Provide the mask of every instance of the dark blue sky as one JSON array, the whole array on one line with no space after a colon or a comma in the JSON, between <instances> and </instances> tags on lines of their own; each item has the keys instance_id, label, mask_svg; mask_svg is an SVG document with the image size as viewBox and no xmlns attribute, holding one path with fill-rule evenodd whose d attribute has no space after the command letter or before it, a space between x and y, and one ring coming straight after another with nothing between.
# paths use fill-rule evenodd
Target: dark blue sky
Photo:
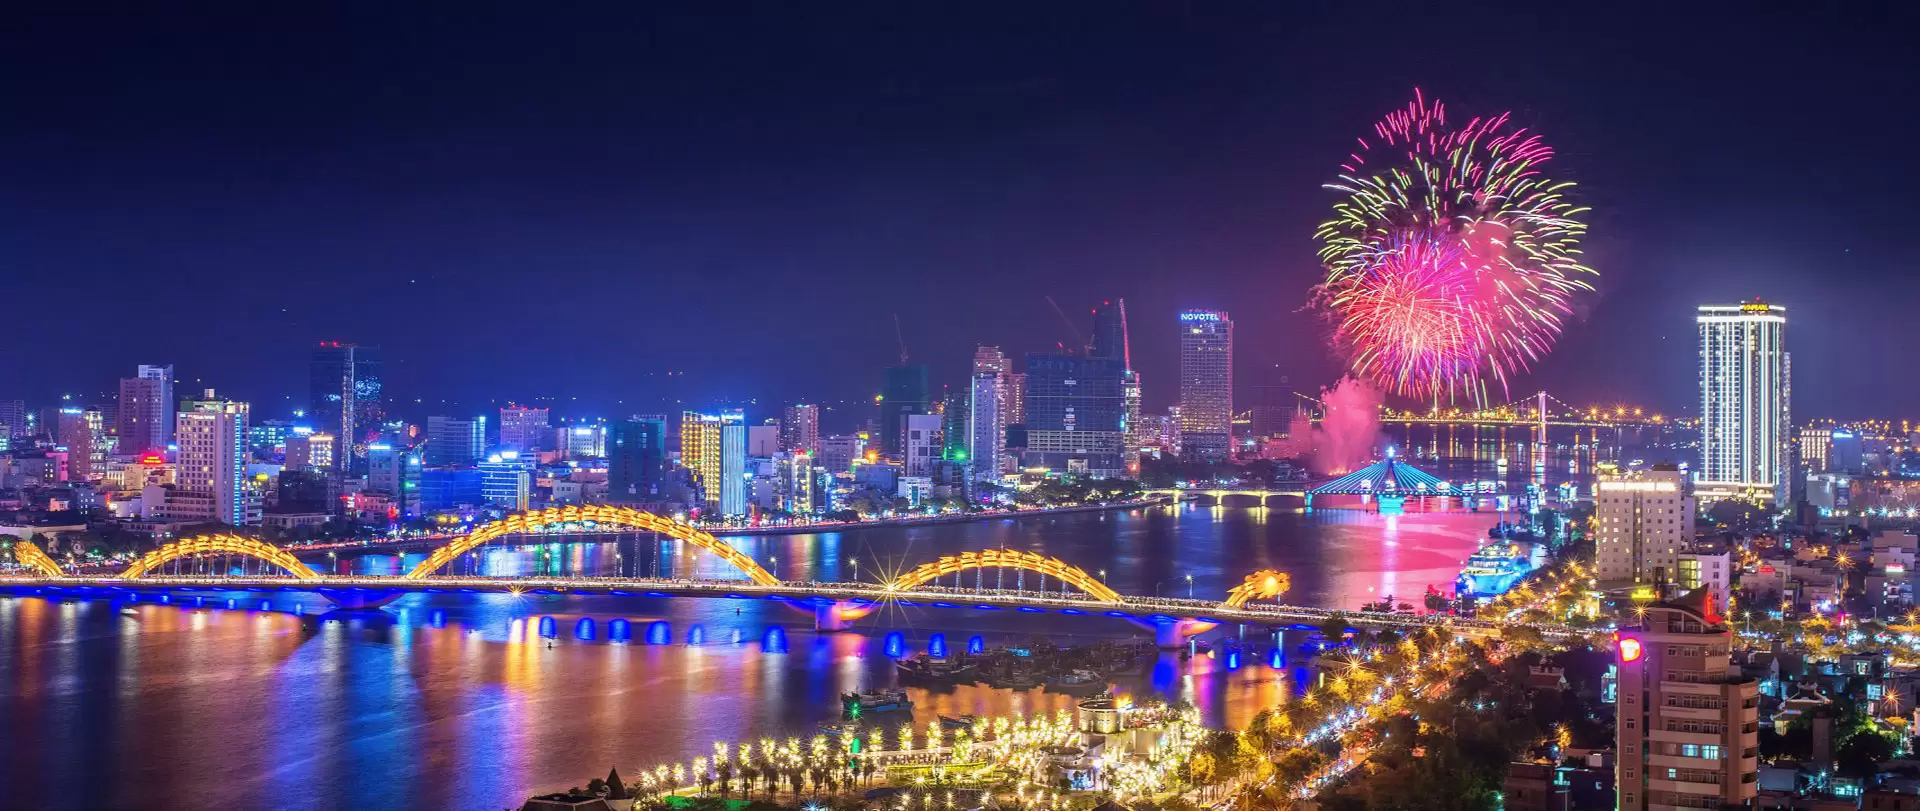
<instances>
[{"instance_id":1,"label":"dark blue sky","mask_svg":"<svg viewBox=\"0 0 1920 811\"><path fill-rule=\"evenodd\" d=\"M1435 4L1375 15L1324 4L690 4L676 13L629 2L562 11L518 4L195 4L197 12L7 18L0 34L0 282L8 296L0 397L103 391L136 364L157 362L262 405L304 397L306 347L323 338L384 346L393 396L428 400L412 416L504 398L579 397L566 414L651 410L669 401L867 399L896 353L895 312L913 356L956 383L976 341L1036 352L1070 337L1043 297L1051 295L1080 320L1098 298L1126 296L1149 407L1171 401L1177 309L1224 307L1238 320L1241 381L1321 385L1338 373L1317 322L1299 310L1318 275L1311 233L1335 198L1322 189L1356 137L1419 85L1458 114L1509 110L1560 148L1556 167L1594 208L1588 258L1604 275L1547 363L1517 384L1516 395L1542 385L1573 402L1627 400L1683 411L1695 400L1692 306L1759 295L1790 306L1798 416L1908 415L1920 410L1908 308L1920 290L1910 242L1920 164L1913 155L1916 14L1895 4L1760 13L1745 4L1560 7Z\"/></svg>"}]
</instances>

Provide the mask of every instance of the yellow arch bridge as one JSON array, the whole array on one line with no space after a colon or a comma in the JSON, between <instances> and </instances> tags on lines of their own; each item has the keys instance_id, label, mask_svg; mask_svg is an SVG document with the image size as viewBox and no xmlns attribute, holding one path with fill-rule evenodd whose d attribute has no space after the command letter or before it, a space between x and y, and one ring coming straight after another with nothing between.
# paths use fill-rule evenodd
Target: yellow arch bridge
<instances>
[{"instance_id":1,"label":"yellow arch bridge","mask_svg":"<svg viewBox=\"0 0 1920 811\"><path fill-rule=\"evenodd\" d=\"M234 534L209 534L178 540L151 551L114 577L68 575L34 543L15 541L13 558L33 575L0 579L0 592L27 593L274 591L316 591L338 605L351 608L375 607L413 592L492 592L660 597L682 596L777 600L813 612L818 630L840 630L869 613L889 606L1005 609L1113 616L1156 626L1163 644L1226 622L1276 626L1321 623L1337 611L1263 603L1288 591L1290 577L1272 569L1252 573L1220 602L1124 596L1079 566L1035 552L993 549L944 556L879 583L785 583L746 554L700 529L643 511L611 506L570 506L517 514L481 526L448 542L403 577L321 575L281 548ZM492 540L520 533L561 532L571 528L619 527L661 533L711 552L745 575L739 580L577 577L496 578L437 575L456 558ZM262 575L197 574L192 562L214 556L240 556L263 561ZM1431 618L1346 613L1356 627L1426 627L1437 623ZM1474 620L1449 622L1461 632L1477 632ZM1006 588L1005 571L1031 574L1017 578L1013 589ZM998 570L989 588L985 569Z\"/></svg>"}]
</instances>

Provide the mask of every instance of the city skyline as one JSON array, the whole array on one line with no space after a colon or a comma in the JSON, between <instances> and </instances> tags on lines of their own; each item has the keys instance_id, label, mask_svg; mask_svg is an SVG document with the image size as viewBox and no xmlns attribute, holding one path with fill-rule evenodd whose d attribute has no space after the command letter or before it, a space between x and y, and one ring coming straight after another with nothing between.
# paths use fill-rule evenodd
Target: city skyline
<instances>
[{"instance_id":1,"label":"city skyline","mask_svg":"<svg viewBox=\"0 0 1920 811\"><path fill-rule=\"evenodd\" d=\"M299 20L219 18L191 28L165 15L73 39L76 21L38 17L6 55L23 110L0 125L12 236L1 253L21 300L72 300L84 283L105 306L206 320L203 329L158 331L131 354L108 334L68 330L69 351L0 357L0 378L29 400L108 390L132 363L173 363L183 390L212 386L262 406L305 395L298 355L320 340L382 347L391 397L403 407L579 399L583 414L792 401L851 403L872 396L873 370L896 358L895 313L914 361L932 364L935 380L959 386L974 344L998 344L1013 358L1072 342L1046 298L1072 312L1111 297L1129 300L1146 408L1157 413L1176 398L1171 315L1190 308L1233 309L1241 320L1239 385L1328 386L1340 369L1298 293L1319 275L1310 234L1334 196L1320 187L1365 124L1419 86L1469 106L1492 99L1555 140L1595 213L1588 261L1603 274L1551 355L1513 383L1515 397L1542 387L1578 402L1624 401L1681 413L1694 401L1687 320L1697 303L1762 298L1794 308L1805 414L1890 417L1920 409L1920 383L1883 375L1868 348L1902 339L1896 320L1870 317L1865 292L1896 300L1917 291L1896 226L1914 169L1901 163L1841 182L1812 156L1827 148L1891 154L1904 108L1862 119L1906 50L1873 44L1900 27L1834 10L1790 19L1677 10L1667 33L1644 31L1629 15L1579 9L1577 23L1525 21L1490 9L1420 20L1435 34L1337 83L1315 78L1335 63L1347 20L1276 8L1191 32L1148 12L1114 11L1065 51L1052 45L1083 19L1057 11L1031 16L1022 36L958 20L943 52L903 51L875 19L795 19L768 31L847 30L846 56L828 59L804 38L719 28L667 14L557 20L533 33L482 21L416 42L361 41L365 64L334 58L327 32L289 23L290 39L263 50L256 29ZM531 286L550 285L560 336L579 351L546 352L522 330L482 327ZM753 330L706 330L713 313L788 325L796 310L819 314L776 344L833 365L793 364ZM446 73L448 52L491 44L529 52L525 66ZM1437 46L1457 35L1498 39L1514 61L1554 69L1490 74L1471 52ZM627 306L672 299L638 323L590 306L580 291ZM29 334L58 334L53 313L26 308L15 323ZM740 89L724 103L685 90L704 78ZM809 64L781 81L742 83L770 64ZM701 356L667 350L678 335L709 332ZM431 33L433 20L398 13L383 26ZM639 53L618 45L654 31L680 31ZM1761 126L1727 126L1779 108L1795 112ZM1721 34L1665 48L1692 26ZM223 59L259 63L254 71L208 70ZM1809 195L1849 198L1846 208L1805 204ZM171 60L190 45L210 62ZM1554 36L1574 23L1594 36ZM447 318L419 316L428 300Z\"/></svg>"}]
</instances>

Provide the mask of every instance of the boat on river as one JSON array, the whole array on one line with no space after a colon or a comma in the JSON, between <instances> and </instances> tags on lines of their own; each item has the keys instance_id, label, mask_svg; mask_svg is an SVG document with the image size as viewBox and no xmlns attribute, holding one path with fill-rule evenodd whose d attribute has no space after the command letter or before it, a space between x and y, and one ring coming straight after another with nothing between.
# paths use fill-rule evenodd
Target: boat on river
<instances>
[{"instance_id":1,"label":"boat on river","mask_svg":"<svg viewBox=\"0 0 1920 811\"><path fill-rule=\"evenodd\" d=\"M844 716L850 720L859 719L869 714L911 710L914 705L904 690L882 690L862 693L848 693L841 696Z\"/></svg>"}]
</instances>

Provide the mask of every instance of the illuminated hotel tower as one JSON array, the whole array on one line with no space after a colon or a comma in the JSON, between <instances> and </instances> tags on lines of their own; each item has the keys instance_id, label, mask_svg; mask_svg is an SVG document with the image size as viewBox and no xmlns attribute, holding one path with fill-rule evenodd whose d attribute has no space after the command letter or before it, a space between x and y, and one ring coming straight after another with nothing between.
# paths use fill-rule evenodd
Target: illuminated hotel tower
<instances>
[{"instance_id":1,"label":"illuminated hotel tower","mask_svg":"<svg viewBox=\"0 0 1920 811\"><path fill-rule=\"evenodd\" d=\"M1786 501L1791 463L1791 363L1784 345L1785 307L1757 301L1731 305L1705 305L1698 308L1701 394L1701 467L1695 472L1697 496L1703 501L1730 497L1751 498L1776 504Z\"/></svg>"},{"instance_id":2,"label":"illuminated hotel tower","mask_svg":"<svg viewBox=\"0 0 1920 811\"><path fill-rule=\"evenodd\" d=\"M1233 368L1233 323L1226 312L1194 310L1179 313L1181 345L1180 356L1180 402L1182 453L1199 461L1226 461L1231 455Z\"/></svg>"}]
</instances>

